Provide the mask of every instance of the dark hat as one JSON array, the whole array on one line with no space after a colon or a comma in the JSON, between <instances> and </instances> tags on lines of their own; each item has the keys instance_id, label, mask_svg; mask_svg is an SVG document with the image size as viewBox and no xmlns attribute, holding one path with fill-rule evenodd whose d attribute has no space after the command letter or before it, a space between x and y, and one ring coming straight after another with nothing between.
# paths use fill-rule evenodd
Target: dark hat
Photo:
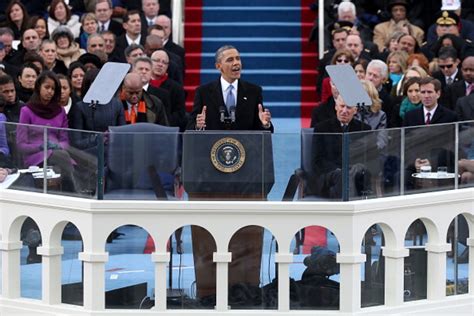
<instances>
[{"instance_id":1,"label":"dark hat","mask_svg":"<svg viewBox=\"0 0 474 316\"><path fill-rule=\"evenodd\" d=\"M389 11L391 11L393 7L397 5L401 5L408 9L408 4L406 0L391 0L388 5Z\"/></svg>"},{"instance_id":2,"label":"dark hat","mask_svg":"<svg viewBox=\"0 0 474 316\"><path fill-rule=\"evenodd\" d=\"M64 26L61 25L56 28L51 35L51 38L56 42L58 38L64 36L68 37L69 40L71 44L74 40L74 38L73 34L69 29L68 27Z\"/></svg>"},{"instance_id":3,"label":"dark hat","mask_svg":"<svg viewBox=\"0 0 474 316\"><path fill-rule=\"evenodd\" d=\"M78 60L80 62L84 65L88 64L86 63L91 63L97 67L99 70L102 66L102 63L100 59L97 55L89 53L84 53L86 54L81 55Z\"/></svg>"},{"instance_id":4,"label":"dark hat","mask_svg":"<svg viewBox=\"0 0 474 316\"><path fill-rule=\"evenodd\" d=\"M442 11L438 16L436 20L436 24L441 25L447 26L452 25L458 25L459 21L459 16L453 11L448 11L444 10L446 11Z\"/></svg>"},{"instance_id":5,"label":"dark hat","mask_svg":"<svg viewBox=\"0 0 474 316\"><path fill-rule=\"evenodd\" d=\"M348 21L337 21L330 25L329 30L332 36L334 34L336 30L341 29L343 29L347 31L349 33L354 25L352 22Z\"/></svg>"}]
</instances>

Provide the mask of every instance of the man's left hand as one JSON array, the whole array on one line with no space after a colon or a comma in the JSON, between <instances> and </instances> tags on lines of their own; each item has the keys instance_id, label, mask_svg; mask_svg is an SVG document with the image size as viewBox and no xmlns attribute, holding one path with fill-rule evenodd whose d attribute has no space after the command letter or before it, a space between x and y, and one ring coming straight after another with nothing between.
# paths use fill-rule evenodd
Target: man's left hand
<instances>
[{"instance_id":1,"label":"man's left hand","mask_svg":"<svg viewBox=\"0 0 474 316\"><path fill-rule=\"evenodd\" d=\"M269 128L271 125L271 114L269 110L267 109L264 110L262 104L259 104L258 107L259 114L259 118L264 128Z\"/></svg>"}]
</instances>

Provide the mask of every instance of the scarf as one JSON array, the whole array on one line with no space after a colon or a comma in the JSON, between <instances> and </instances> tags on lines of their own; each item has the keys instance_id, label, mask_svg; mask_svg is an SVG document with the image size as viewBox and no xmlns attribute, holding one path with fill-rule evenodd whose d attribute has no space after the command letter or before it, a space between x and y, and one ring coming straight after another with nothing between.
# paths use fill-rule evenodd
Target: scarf
<instances>
[{"instance_id":1,"label":"scarf","mask_svg":"<svg viewBox=\"0 0 474 316\"><path fill-rule=\"evenodd\" d=\"M51 119L55 117L60 114L63 109L62 108L59 104L50 104L46 105L35 103L29 103L25 105L36 115L44 119Z\"/></svg>"},{"instance_id":2,"label":"scarf","mask_svg":"<svg viewBox=\"0 0 474 316\"><path fill-rule=\"evenodd\" d=\"M120 98L123 104L124 109L124 113L126 124L134 124L138 122L147 122L146 111L146 106L145 102L142 97L137 106L137 112L135 112L135 106L132 106L131 111L129 111L128 104L125 98L124 92L122 91L120 95Z\"/></svg>"},{"instance_id":3,"label":"scarf","mask_svg":"<svg viewBox=\"0 0 474 316\"><path fill-rule=\"evenodd\" d=\"M400 109L399 114L402 119L404 119L404 117L407 112L412 110L420 106L421 104L421 102L417 104L415 104L411 103L408 97L405 97L402 102L400 106Z\"/></svg>"},{"instance_id":4,"label":"scarf","mask_svg":"<svg viewBox=\"0 0 474 316\"><path fill-rule=\"evenodd\" d=\"M164 82L168 79L168 75L166 72L162 77L155 79L151 79L150 81L150 85L154 87L159 88L163 83Z\"/></svg>"}]
</instances>

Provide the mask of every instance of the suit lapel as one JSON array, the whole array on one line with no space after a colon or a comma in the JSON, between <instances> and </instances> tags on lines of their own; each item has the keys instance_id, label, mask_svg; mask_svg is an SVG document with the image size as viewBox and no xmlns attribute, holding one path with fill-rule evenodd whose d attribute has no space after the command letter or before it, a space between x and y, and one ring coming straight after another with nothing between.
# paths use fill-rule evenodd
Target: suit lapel
<instances>
[{"instance_id":1,"label":"suit lapel","mask_svg":"<svg viewBox=\"0 0 474 316\"><path fill-rule=\"evenodd\" d=\"M239 78L238 87L237 97L236 110L236 117L239 117L240 113L250 113L245 111L247 111L248 103L249 105L248 100L247 91L245 83L240 80Z\"/></svg>"},{"instance_id":2,"label":"suit lapel","mask_svg":"<svg viewBox=\"0 0 474 316\"><path fill-rule=\"evenodd\" d=\"M438 107L437 107L435 112L432 118L431 119L431 124L435 123L441 118L443 114L443 110L439 104Z\"/></svg>"},{"instance_id":3,"label":"suit lapel","mask_svg":"<svg viewBox=\"0 0 474 316\"><path fill-rule=\"evenodd\" d=\"M218 112L220 108L222 106L226 107L225 106L225 103L223 99L222 90L221 83L220 85L220 80L217 80L213 86L211 92L211 100L215 100L216 103L214 105L217 110Z\"/></svg>"}]
</instances>

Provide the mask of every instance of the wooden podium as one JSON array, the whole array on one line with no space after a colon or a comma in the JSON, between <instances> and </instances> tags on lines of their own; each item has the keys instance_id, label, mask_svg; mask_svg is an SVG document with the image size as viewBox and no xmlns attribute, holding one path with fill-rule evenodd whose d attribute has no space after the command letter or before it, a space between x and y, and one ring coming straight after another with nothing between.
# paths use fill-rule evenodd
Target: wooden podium
<instances>
[{"instance_id":1,"label":"wooden podium","mask_svg":"<svg viewBox=\"0 0 474 316\"><path fill-rule=\"evenodd\" d=\"M190 131L183 134L183 183L190 200L225 201L260 201L265 200L274 182L274 176L271 134L267 132L213 131L203 132ZM232 253L232 260L229 266L229 287L240 282L259 287L263 237L263 227L249 226L238 231L231 240L228 251ZM192 231L193 252L197 287L197 298L209 297L216 294L216 266L213 260L213 254L217 249L211 235L204 228L193 226Z\"/></svg>"}]
</instances>

